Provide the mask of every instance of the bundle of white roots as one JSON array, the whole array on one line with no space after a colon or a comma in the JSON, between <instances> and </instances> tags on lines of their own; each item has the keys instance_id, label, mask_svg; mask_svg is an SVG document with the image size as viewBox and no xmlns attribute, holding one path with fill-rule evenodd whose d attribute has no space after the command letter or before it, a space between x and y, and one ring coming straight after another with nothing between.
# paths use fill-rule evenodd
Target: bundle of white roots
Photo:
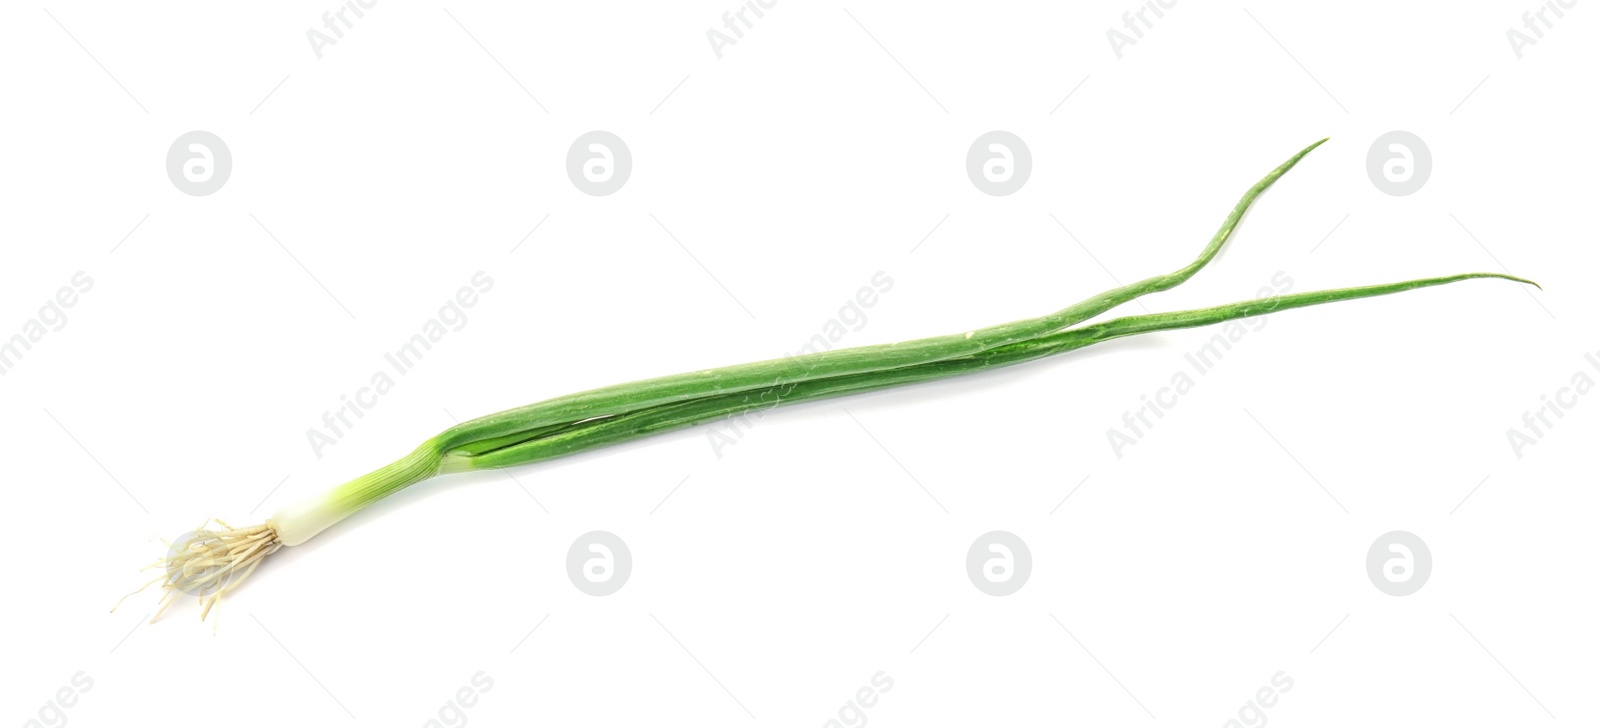
<instances>
[{"instance_id":1,"label":"bundle of white roots","mask_svg":"<svg viewBox=\"0 0 1600 728\"><path fill-rule=\"evenodd\" d=\"M219 519L212 519L221 530L207 530L204 525L174 543L169 543L169 554L144 568L161 568L163 573L123 599L138 593L159 582L164 593L158 608L150 619L151 624L185 594L198 598L202 622L220 604L224 596L244 582L265 559L284 545L273 528L266 524L243 528L235 528Z\"/></svg>"}]
</instances>

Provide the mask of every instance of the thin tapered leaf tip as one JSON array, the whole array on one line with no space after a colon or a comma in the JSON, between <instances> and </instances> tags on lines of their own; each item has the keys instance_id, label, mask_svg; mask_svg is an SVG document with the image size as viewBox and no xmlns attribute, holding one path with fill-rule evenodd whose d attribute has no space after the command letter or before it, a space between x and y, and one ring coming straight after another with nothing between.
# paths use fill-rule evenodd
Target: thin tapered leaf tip
<instances>
[{"instance_id":1,"label":"thin tapered leaf tip","mask_svg":"<svg viewBox=\"0 0 1600 728\"><path fill-rule=\"evenodd\" d=\"M1543 291L1542 285L1532 280L1504 273L1474 273L1461 276L1467 278L1490 278L1506 280L1531 285Z\"/></svg>"},{"instance_id":2,"label":"thin tapered leaf tip","mask_svg":"<svg viewBox=\"0 0 1600 728\"><path fill-rule=\"evenodd\" d=\"M1274 177L1285 173L1305 157L1318 147L1327 142L1330 138L1324 138L1312 143L1295 154L1278 169L1273 171Z\"/></svg>"},{"instance_id":3,"label":"thin tapered leaf tip","mask_svg":"<svg viewBox=\"0 0 1600 728\"><path fill-rule=\"evenodd\" d=\"M1296 157L1302 157L1329 141L1330 137L1325 137L1314 142L1302 150Z\"/></svg>"}]
</instances>

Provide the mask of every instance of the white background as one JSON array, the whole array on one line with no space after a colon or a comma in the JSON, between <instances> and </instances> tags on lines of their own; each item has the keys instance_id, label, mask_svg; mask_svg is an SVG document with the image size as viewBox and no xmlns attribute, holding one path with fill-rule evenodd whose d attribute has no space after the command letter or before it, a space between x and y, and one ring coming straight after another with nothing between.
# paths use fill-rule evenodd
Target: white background
<instances>
[{"instance_id":1,"label":"white background","mask_svg":"<svg viewBox=\"0 0 1600 728\"><path fill-rule=\"evenodd\" d=\"M1580 2L1517 59L1506 37L1530 3L1178 3L1118 59L1105 36L1136 3L778 4L718 60L707 40L728 2L415 5L380 1L318 59L306 39L332 0L239 11L224 3L9 5L0 24L0 97L5 99L0 335L11 337L80 269L94 286L0 381L7 474L1 721L60 720L48 705L79 671L93 683L64 712L75 726L200 721L240 726L461 723L446 705L480 672L494 683L463 715L472 724L860 725L847 703L881 671L894 682L864 714L872 725L1260 725L1249 704L1279 671L1294 682L1264 713L1270 724L1593 725L1596 677L1594 436L1600 431L1600 396L1586 395L1519 460L1506 433L1569 381L1600 348L1594 293L1595 8ZM146 627L153 591L105 613L170 538L212 515L244 523L387 462L452 422L575 390L794 352L880 270L895 282L841 346L903 340L1033 316L1191 260L1244 189L1298 148L1333 137L1261 198L1221 257L1183 288L1146 299L1152 312L1246 300L1282 270L1300 291L1483 270L1537 278L1545 292L1486 280L1271 316L1118 458L1106 437L1220 328L1150 335L1002 372L773 412L717 457L704 427L502 474L455 475L409 489L304 545L281 552L223 605L216 636L188 602ZM306 436L480 269L495 286L425 358L319 459ZM631 546L633 577L610 597L580 594L563 569L573 539L593 529L614 532ZM231 179L210 197L180 194L163 169L168 145L194 128L216 133L233 153ZM1018 534L1035 560L1029 582L1008 598L982 595L964 574L967 548L992 529ZM1432 578L1411 597L1381 594L1364 571L1368 546L1393 529L1416 533L1432 550ZM1430 181L1413 196L1383 195L1364 169L1371 141L1396 128L1421 136L1434 157ZM626 140L635 170L614 196L582 195L563 170L568 145L594 128ZM982 195L963 170L968 145L994 128L1025 139L1035 168L1016 195Z\"/></svg>"}]
</instances>

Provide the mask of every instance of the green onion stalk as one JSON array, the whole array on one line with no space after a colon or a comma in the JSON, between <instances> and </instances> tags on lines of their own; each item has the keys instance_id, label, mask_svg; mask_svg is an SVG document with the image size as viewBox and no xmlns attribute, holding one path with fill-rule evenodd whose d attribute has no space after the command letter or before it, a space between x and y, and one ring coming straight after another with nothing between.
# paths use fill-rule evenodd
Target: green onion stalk
<instances>
[{"instance_id":1,"label":"green onion stalk","mask_svg":"<svg viewBox=\"0 0 1600 728\"><path fill-rule=\"evenodd\" d=\"M145 586L159 582L166 593L158 617L179 593L199 596L202 619L275 551L300 544L397 491L441 475L523 465L626 442L753 411L937 380L1031 361L1128 336L1209 325L1284 310L1385 295L1479 278L1495 278L1535 285L1531 280L1496 273L1470 273L1385 284L1278 295L1195 310L1128 316L1089 324L1085 322L1142 296L1180 286L1213 260L1257 197L1326 139L1302 149L1247 190L1197 257L1183 268L1106 291L1048 315L943 336L820 352L654 378L580 392L480 417L444 430L394 462L274 513L264 524L238 529L219 520L172 543L168 556L152 564L164 572Z\"/></svg>"}]
</instances>

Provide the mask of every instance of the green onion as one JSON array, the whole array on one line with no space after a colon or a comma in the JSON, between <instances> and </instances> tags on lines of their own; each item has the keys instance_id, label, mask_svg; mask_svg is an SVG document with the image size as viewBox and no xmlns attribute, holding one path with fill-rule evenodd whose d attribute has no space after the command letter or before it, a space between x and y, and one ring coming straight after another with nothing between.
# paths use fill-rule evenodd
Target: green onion
<instances>
[{"instance_id":1,"label":"green onion","mask_svg":"<svg viewBox=\"0 0 1600 728\"><path fill-rule=\"evenodd\" d=\"M1180 285L1213 260L1255 198L1326 139L1300 151L1247 190L1195 261L1175 271L1109 290L1052 314L946 336L823 352L649 379L577 393L481 417L447 429L397 461L274 514L265 524L238 529L218 520L216 529L198 530L172 544L169 555L152 565L164 570L157 579L166 593L159 616L180 592L200 597L202 619L268 556L283 547L297 545L394 492L441 474L511 467L608 446L751 411L929 381L1026 362L1127 336L1208 325L1293 308L1378 296L1476 278L1497 278L1537 285L1525 279L1494 273L1473 273L1387 284L1274 296L1196 310L1131 316L1077 326L1136 298Z\"/></svg>"}]
</instances>

